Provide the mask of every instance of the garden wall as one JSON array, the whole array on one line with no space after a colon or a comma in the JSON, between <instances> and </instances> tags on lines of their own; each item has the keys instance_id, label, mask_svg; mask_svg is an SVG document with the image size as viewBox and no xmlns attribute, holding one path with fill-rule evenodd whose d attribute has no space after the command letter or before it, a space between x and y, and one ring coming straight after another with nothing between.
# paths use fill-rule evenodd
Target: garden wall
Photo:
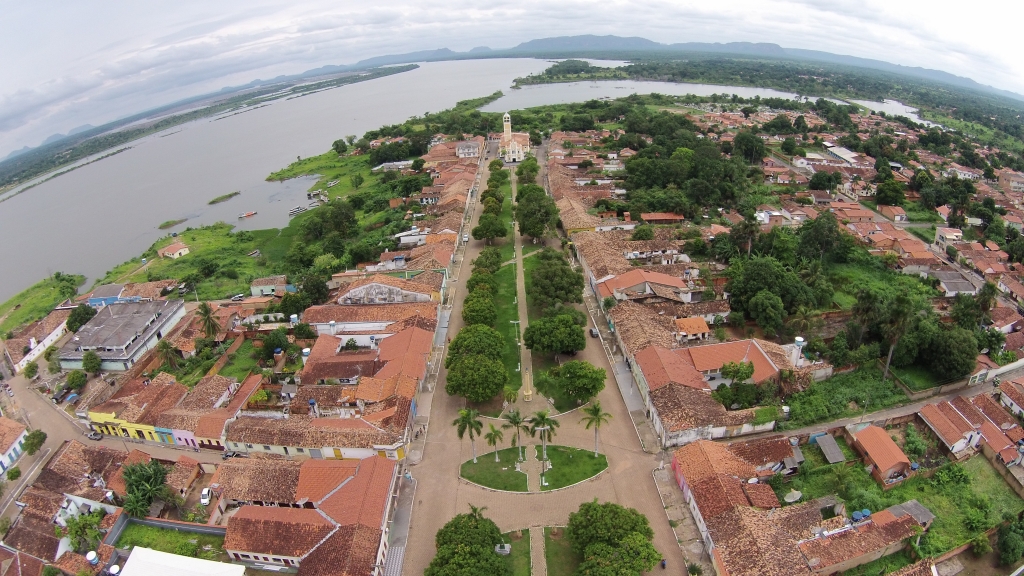
<instances>
[{"instance_id":1,"label":"garden wall","mask_svg":"<svg viewBox=\"0 0 1024 576\"><path fill-rule=\"evenodd\" d=\"M131 524L136 523L151 527L179 531L218 536L222 537L226 536L226 526L214 526L154 518L133 518L123 512L108 532L102 543L114 546L127 526Z\"/></svg>"},{"instance_id":2,"label":"garden wall","mask_svg":"<svg viewBox=\"0 0 1024 576\"><path fill-rule=\"evenodd\" d=\"M207 375L214 375L219 373L230 360L230 356L240 348L246 339L245 334L242 334L234 340L224 353L215 363L211 368Z\"/></svg>"},{"instance_id":3,"label":"garden wall","mask_svg":"<svg viewBox=\"0 0 1024 576\"><path fill-rule=\"evenodd\" d=\"M1022 498L1024 498L1024 487L1015 475L1010 471L1008 467L999 460L998 455L987 443L982 442L980 445L982 453L991 464L996 471L1007 483L1010 488Z\"/></svg>"}]
</instances>

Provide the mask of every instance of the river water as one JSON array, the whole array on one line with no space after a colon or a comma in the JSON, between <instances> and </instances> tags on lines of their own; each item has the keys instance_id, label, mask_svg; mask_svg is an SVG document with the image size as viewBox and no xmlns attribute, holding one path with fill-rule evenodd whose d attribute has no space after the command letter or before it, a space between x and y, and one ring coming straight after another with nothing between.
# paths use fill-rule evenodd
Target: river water
<instances>
[{"instance_id":1,"label":"river water","mask_svg":"<svg viewBox=\"0 0 1024 576\"><path fill-rule=\"evenodd\" d=\"M416 70L287 100L278 100L247 112L218 119L202 119L131 143L131 149L42 183L0 203L0 302L56 271L85 274L92 281L116 265L135 256L172 230L224 221L248 230L286 226L290 207L307 204L305 193L313 179L297 179L281 183L265 182L265 176L297 159L325 152L334 140L453 106L458 101L503 90L506 95L483 110L502 111L539 105L656 92L666 94L727 94L793 97L785 92L757 88L652 82L614 81L532 86L510 91L512 79L547 69L550 61L531 59L489 59L426 63ZM242 194L222 204L207 205L212 198L237 190ZM157 229L161 222L189 218L185 223L166 231ZM239 222L238 213L257 210L258 215Z\"/></svg>"}]
</instances>

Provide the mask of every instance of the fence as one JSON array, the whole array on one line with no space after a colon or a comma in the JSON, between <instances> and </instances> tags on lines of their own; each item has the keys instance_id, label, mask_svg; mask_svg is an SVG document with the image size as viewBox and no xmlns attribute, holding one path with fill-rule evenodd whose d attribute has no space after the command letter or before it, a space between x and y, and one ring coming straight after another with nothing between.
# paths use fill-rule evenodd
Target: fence
<instances>
[{"instance_id":1,"label":"fence","mask_svg":"<svg viewBox=\"0 0 1024 576\"><path fill-rule=\"evenodd\" d=\"M972 381L968 379L961 379L918 391L913 390L904 383L897 375L894 371L890 370L889 375L903 391L909 399L916 401L956 391L967 388ZM883 360L879 358L878 363L880 369L884 370L885 364Z\"/></svg>"}]
</instances>

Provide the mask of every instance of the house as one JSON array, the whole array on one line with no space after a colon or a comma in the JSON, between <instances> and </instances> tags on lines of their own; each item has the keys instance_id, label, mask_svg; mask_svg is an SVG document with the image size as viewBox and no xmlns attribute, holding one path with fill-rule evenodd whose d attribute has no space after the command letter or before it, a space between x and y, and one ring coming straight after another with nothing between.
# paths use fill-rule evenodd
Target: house
<instances>
[{"instance_id":1,"label":"house","mask_svg":"<svg viewBox=\"0 0 1024 576\"><path fill-rule=\"evenodd\" d=\"M165 372L160 372L151 380L144 378L136 378L123 385L109 400L89 409L88 416L92 429L108 435L171 444L175 444L173 432L167 429L157 430L157 422L161 415L178 405L189 391L187 387L177 382L173 376Z\"/></svg>"},{"instance_id":2,"label":"house","mask_svg":"<svg viewBox=\"0 0 1024 576\"><path fill-rule=\"evenodd\" d=\"M370 277L354 281L341 289L337 300L338 304L380 304L440 301L441 297L441 291L415 281L381 274L376 274Z\"/></svg>"},{"instance_id":3,"label":"house","mask_svg":"<svg viewBox=\"0 0 1024 576\"><path fill-rule=\"evenodd\" d=\"M405 440L411 405L407 399L403 399L390 408L383 408L374 414L374 418L319 418L307 415L292 415L288 418L282 418L242 415L226 425L225 432L226 447L233 451L275 454L287 457L296 455L307 456L314 459L354 458L359 459L380 455L395 460L405 458Z\"/></svg>"},{"instance_id":4,"label":"house","mask_svg":"<svg viewBox=\"0 0 1024 576\"><path fill-rule=\"evenodd\" d=\"M936 230L936 234L935 243L938 244L944 248L950 244L956 242L961 242L963 238L962 230L954 228L938 227Z\"/></svg>"},{"instance_id":5,"label":"house","mask_svg":"<svg viewBox=\"0 0 1024 576\"><path fill-rule=\"evenodd\" d=\"M972 421L968 421L950 402L926 405L919 411L918 415L943 443L954 457L960 457L966 455L966 449L975 448L982 436L979 431L983 418L972 405L964 401L964 405L972 410Z\"/></svg>"},{"instance_id":6,"label":"house","mask_svg":"<svg viewBox=\"0 0 1024 576\"><path fill-rule=\"evenodd\" d=\"M279 570L295 570L296 576L332 576L379 575L387 557L389 529L398 492L398 467L395 463L379 456L359 460L325 461L308 460L299 465L293 462L277 460L226 463L217 470L214 480L221 488L220 506L225 502L237 502L244 498L250 499L228 518L224 550L232 560L250 566L269 565ZM247 473L239 473L233 468L245 468Z\"/></svg>"},{"instance_id":7,"label":"house","mask_svg":"<svg viewBox=\"0 0 1024 576\"><path fill-rule=\"evenodd\" d=\"M182 299L132 303L116 303L105 306L77 332L71 340L60 349L58 356L62 369L81 369L84 354L89 351L97 353L101 359L101 370L106 371L125 371L132 367L144 353L156 346L159 340L163 339L186 314Z\"/></svg>"},{"instance_id":8,"label":"house","mask_svg":"<svg viewBox=\"0 0 1024 576\"><path fill-rule=\"evenodd\" d=\"M270 296L287 291L295 291L294 287L287 283L287 277L284 275L276 275L274 276L259 278L252 281L250 286L251 290L252 297Z\"/></svg>"},{"instance_id":9,"label":"house","mask_svg":"<svg viewBox=\"0 0 1024 576\"><path fill-rule=\"evenodd\" d=\"M641 219L647 223L663 225L668 224L682 224L686 219L684 215L665 212L660 212L656 213L641 213Z\"/></svg>"},{"instance_id":10,"label":"house","mask_svg":"<svg viewBox=\"0 0 1024 576\"><path fill-rule=\"evenodd\" d=\"M42 356L46 349L57 342L67 331L66 322L71 313L72 309L58 309L51 312L44 318L31 324L18 332L15 337L5 340L4 347L5 355L16 373L20 373L29 363L35 361Z\"/></svg>"},{"instance_id":11,"label":"house","mask_svg":"<svg viewBox=\"0 0 1024 576\"><path fill-rule=\"evenodd\" d=\"M23 445L28 434L28 430L23 424L3 416L0 416L0 452L2 452L2 457L0 457L0 471L5 471L14 465L23 452Z\"/></svg>"},{"instance_id":12,"label":"house","mask_svg":"<svg viewBox=\"0 0 1024 576\"><path fill-rule=\"evenodd\" d=\"M177 259L185 255L189 254L190 250L186 244L179 242L175 242L165 247L157 250L157 254L162 258L166 258Z\"/></svg>"},{"instance_id":13,"label":"house","mask_svg":"<svg viewBox=\"0 0 1024 576\"><path fill-rule=\"evenodd\" d=\"M89 306L96 308L100 308L107 305L120 302L121 294L125 286L121 284L109 284L96 287L87 297L87 302Z\"/></svg>"},{"instance_id":14,"label":"house","mask_svg":"<svg viewBox=\"0 0 1024 576\"><path fill-rule=\"evenodd\" d=\"M886 489L908 477L911 473L911 463L907 457L884 429L873 425L868 425L859 431L850 433L854 437L853 446L862 456L870 470L871 475Z\"/></svg>"},{"instance_id":15,"label":"house","mask_svg":"<svg viewBox=\"0 0 1024 576\"><path fill-rule=\"evenodd\" d=\"M902 207L896 206L881 205L878 208L879 213L883 216L894 222L905 222L909 220L905 211Z\"/></svg>"},{"instance_id":16,"label":"house","mask_svg":"<svg viewBox=\"0 0 1024 576\"><path fill-rule=\"evenodd\" d=\"M358 304L346 305L330 304L309 307L302 315L302 320L317 330L318 334L345 335L349 333L359 334L364 333L369 334L375 331L384 331L397 322L416 319L424 321L437 322L439 303L432 302L410 302L390 304L385 306L370 304ZM372 345L368 342L360 345Z\"/></svg>"},{"instance_id":17,"label":"house","mask_svg":"<svg viewBox=\"0 0 1024 576\"><path fill-rule=\"evenodd\" d=\"M674 321L677 330L676 335L677 340L681 342L688 342L698 340L706 340L710 335L710 329L706 321L700 317L694 317L690 318L679 318Z\"/></svg>"},{"instance_id":18,"label":"house","mask_svg":"<svg viewBox=\"0 0 1024 576\"><path fill-rule=\"evenodd\" d=\"M989 311L989 316L992 322L990 327L1000 331L1004 334L1010 334L1020 325L1024 318L1013 308L1001 306L997 306Z\"/></svg>"},{"instance_id":19,"label":"house","mask_svg":"<svg viewBox=\"0 0 1024 576\"><path fill-rule=\"evenodd\" d=\"M963 294L976 295L978 288L974 284L963 277L960 272L949 269L945 270L929 271L926 275L939 281L938 289L947 297L952 298L959 294Z\"/></svg>"},{"instance_id":20,"label":"house","mask_svg":"<svg viewBox=\"0 0 1024 576\"><path fill-rule=\"evenodd\" d=\"M1003 381L999 386L1000 394L1000 402L1009 409L1012 414L1019 416L1024 412L1024 384L1020 381L1021 379Z\"/></svg>"}]
</instances>

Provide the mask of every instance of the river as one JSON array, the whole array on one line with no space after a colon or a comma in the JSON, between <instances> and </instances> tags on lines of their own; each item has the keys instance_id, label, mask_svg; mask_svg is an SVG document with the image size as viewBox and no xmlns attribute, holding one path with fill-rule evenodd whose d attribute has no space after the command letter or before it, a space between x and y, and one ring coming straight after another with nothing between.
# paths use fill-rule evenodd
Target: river
<instances>
[{"instance_id":1,"label":"river","mask_svg":"<svg viewBox=\"0 0 1024 576\"><path fill-rule=\"evenodd\" d=\"M645 93L708 95L714 93L794 97L784 92L759 88L653 82L617 81L530 86L519 90L508 89L514 78L544 71L551 63L538 59L487 59L425 63L413 71L345 86L290 100L281 99L244 113L177 126L129 144L132 148L42 183L0 203L0 302L56 271L85 274L91 282L116 265L137 255L171 231L225 220L247 230L286 226L290 207L308 203L304 195L313 179L298 179L281 183L265 182L265 176L297 159L325 152L334 140L454 106L455 102L503 90L506 95L483 109L496 112L539 105ZM240 196L210 207L209 200L232 191L241 191ZM169 230L158 230L160 223L188 217L187 222ZM238 213L257 210L257 216L239 222ZM597 65L615 65L595 60Z\"/></svg>"}]
</instances>

